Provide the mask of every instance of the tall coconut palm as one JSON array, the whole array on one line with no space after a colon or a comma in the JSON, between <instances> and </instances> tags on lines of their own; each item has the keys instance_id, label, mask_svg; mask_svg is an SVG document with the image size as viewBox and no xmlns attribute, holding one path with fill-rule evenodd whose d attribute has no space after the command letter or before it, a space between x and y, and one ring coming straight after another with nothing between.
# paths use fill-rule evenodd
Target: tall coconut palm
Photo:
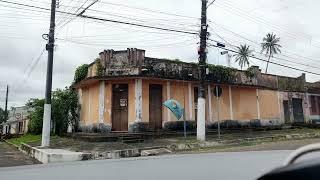
<instances>
[{"instance_id":1,"label":"tall coconut palm","mask_svg":"<svg viewBox=\"0 0 320 180\"><path fill-rule=\"evenodd\" d=\"M252 50L250 50L250 46L245 44L244 45L240 45L240 47L238 47L238 51L236 55L235 56L235 62L238 62L240 67L241 67L241 71L244 66L249 66L249 56L251 56L252 52Z\"/></svg>"},{"instance_id":2,"label":"tall coconut palm","mask_svg":"<svg viewBox=\"0 0 320 180\"><path fill-rule=\"evenodd\" d=\"M265 52L265 54L268 58L266 69L265 73L267 73L270 60L271 56L272 58L274 54L282 53L281 52L280 48L283 47L278 43L280 42L280 38L276 37L276 35L272 33L268 33L263 39L263 42L261 44L261 49L262 47L261 53Z\"/></svg>"}]
</instances>

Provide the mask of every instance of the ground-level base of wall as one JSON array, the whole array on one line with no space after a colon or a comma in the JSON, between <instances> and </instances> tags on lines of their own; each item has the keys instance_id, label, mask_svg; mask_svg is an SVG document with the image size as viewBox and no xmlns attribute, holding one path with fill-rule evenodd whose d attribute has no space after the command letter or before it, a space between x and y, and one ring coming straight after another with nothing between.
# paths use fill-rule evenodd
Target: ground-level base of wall
<instances>
[{"instance_id":1,"label":"ground-level base of wall","mask_svg":"<svg viewBox=\"0 0 320 180\"><path fill-rule=\"evenodd\" d=\"M273 128L280 127L284 124L283 123L280 119L267 119L269 120L263 119L253 119L251 120L224 120L220 121L220 128L253 128L264 127L268 127ZM207 128L210 129L216 129L218 126L218 122L216 121L214 122L207 123Z\"/></svg>"},{"instance_id":2,"label":"ground-level base of wall","mask_svg":"<svg viewBox=\"0 0 320 180\"><path fill-rule=\"evenodd\" d=\"M184 121L167 121L169 122L165 122L164 125L163 129L169 131L183 131L184 129ZM192 130L196 130L196 121L188 121L190 120L186 121L186 128L188 131Z\"/></svg>"},{"instance_id":3,"label":"ground-level base of wall","mask_svg":"<svg viewBox=\"0 0 320 180\"><path fill-rule=\"evenodd\" d=\"M312 115L311 114L310 119L311 124L320 124L320 115Z\"/></svg>"},{"instance_id":4,"label":"ground-level base of wall","mask_svg":"<svg viewBox=\"0 0 320 180\"><path fill-rule=\"evenodd\" d=\"M149 130L149 123L147 122L134 122L135 123L131 123L129 126L128 131L130 133L145 132Z\"/></svg>"},{"instance_id":5,"label":"ground-level base of wall","mask_svg":"<svg viewBox=\"0 0 320 180\"><path fill-rule=\"evenodd\" d=\"M88 133L107 133L111 132L111 125L103 123L94 123L96 124L84 125L80 125L78 131Z\"/></svg>"}]
</instances>

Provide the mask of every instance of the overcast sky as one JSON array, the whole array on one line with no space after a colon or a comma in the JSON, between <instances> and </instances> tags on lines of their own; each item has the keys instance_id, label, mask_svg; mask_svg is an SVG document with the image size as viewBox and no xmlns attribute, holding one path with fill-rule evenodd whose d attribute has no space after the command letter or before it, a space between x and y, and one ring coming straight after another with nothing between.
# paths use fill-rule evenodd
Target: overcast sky
<instances>
[{"instance_id":1,"label":"overcast sky","mask_svg":"<svg viewBox=\"0 0 320 180\"><path fill-rule=\"evenodd\" d=\"M279 44L283 45L281 59L271 60L282 64L319 73L320 58L320 38L318 20L320 2L315 0L216 0L208 10L211 39L226 43L228 48L235 48L231 45L248 44L258 53L254 56L265 58L260 52L260 42L267 33L273 32L282 39ZM112 49L116 50L136 47L146 50L146 56L164 58L178 58L185 61L194 62L198 60L197 49L199 38L193 35L154 30L91 20L57 13L57 19L56 44L54 62L53 89L62 88L71 84L76 66L86 63L91 63L103 49ZM45 86L47 51L42 52L46 43L40 35L48 33L49 21L49 12L31 8L0 2L0 107L4 107L5 93L5 85L10 84L9 107L24 105L31 98L43 98ZM101 0L84 13L87 15L130 22L193 32L199 30L201 0ZM80 12L79 7L87 7L93 0L60 0L59 11L74 12ZM209 48L208 63L226 65L226 57L220 55L220 49ZM276 66L270 65L269 73L291 76L299 76L302 72ZM15 2L50 8L50 0L10 0ZM259 65L263 70L267 64L251 58L251 65ZM320 76L307 74L307 80L312 82L320 80ZM238 67L233 61L232 67Z\"/></svg>"}]
</instances>

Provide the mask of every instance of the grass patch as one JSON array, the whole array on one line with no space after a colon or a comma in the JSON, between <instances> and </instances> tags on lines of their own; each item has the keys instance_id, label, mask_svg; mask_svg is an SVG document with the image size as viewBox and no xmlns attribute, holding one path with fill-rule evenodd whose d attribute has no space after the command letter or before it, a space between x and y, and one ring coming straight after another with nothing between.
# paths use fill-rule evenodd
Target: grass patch
<instances>
[{"instance_id":1,"label":"grass patch","mask_svg":"<svg viewBox=\"0 0 320 180\"><path fill-rule=\"evenodd\" d=\"M28 134L24 135L18 138L12 138L7 140L8 142L18 146L21 146L21 143L25 143L29 144L27 143L40 142L41 140L41 135L35 135Z\"/></svg>"}]
</instances>

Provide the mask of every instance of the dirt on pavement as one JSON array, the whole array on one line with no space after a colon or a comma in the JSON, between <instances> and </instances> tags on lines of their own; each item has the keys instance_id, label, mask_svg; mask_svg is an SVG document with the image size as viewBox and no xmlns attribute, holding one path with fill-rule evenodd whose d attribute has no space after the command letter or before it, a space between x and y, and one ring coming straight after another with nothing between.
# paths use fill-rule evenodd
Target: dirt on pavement
<instances>
[{"instance_id":1,"label":"dirt on pavement","mask_svg":"<svg viewBox=\"0 0 320 180\"><path fill-rule=\"evenodd\" d=\"M7 143L0 141L0 167L7 167L14 166L29 165L36 164L40 163L35 160L24 154L23 153L12 146L7 144Z\"/></svg>"}]
</instances>

